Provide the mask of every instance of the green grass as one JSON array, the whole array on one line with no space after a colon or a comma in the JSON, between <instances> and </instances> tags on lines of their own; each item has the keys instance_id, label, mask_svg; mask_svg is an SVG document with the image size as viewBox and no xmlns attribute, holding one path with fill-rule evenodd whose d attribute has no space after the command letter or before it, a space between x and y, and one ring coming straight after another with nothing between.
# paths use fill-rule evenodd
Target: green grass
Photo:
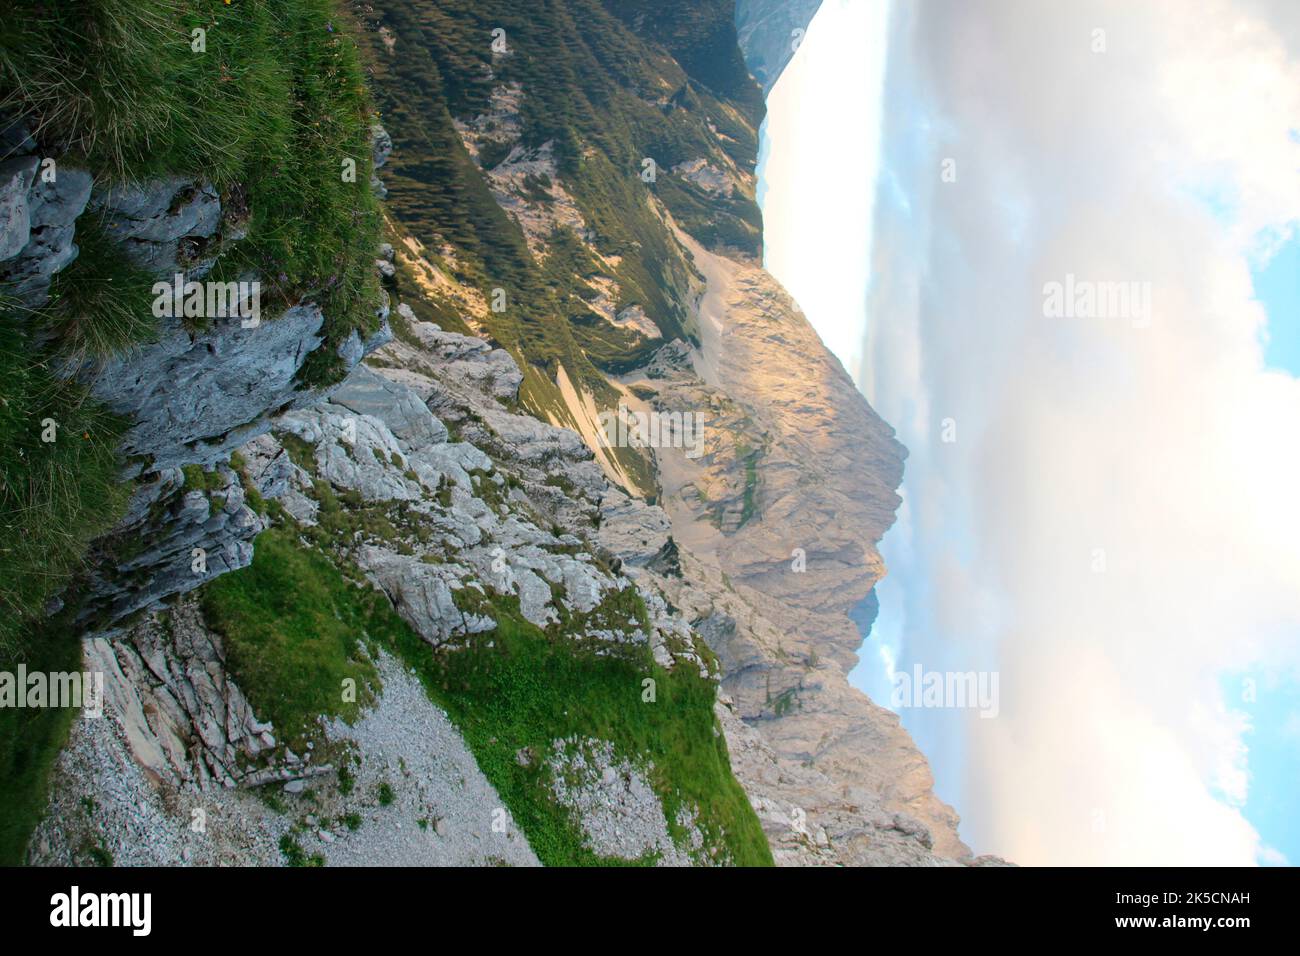
<instances>
[{"instance_id":1,"label":"green grass","mask_svg":"<svg viewBox=\"0 0 1300 956\"><path fill-rule=\"evenodd\" d=\"M97 866L102 867L112 867L114 864L114 859L112 853L103 846L94 844L88 844L82 848Z\"/></svg>"},{"instance_id":2,"label":"green grass","mask_svg":"<svg viewBox=\"0 0 1300 956\"><path fill-rule=\"evenodd\" d=\"M251 269L261 273L267 311L310 297L326 311L325 343L310 356L299 378L305 386L327 385L342 373L335 348L354 330L373 331L378 288L372 265L380 227L378 204L370 190L370 103L348 16L336 0L242 0L230 5L172 0L97 0L52 4L38 0L13 0L0 15L0 108L23 118L65 163L87 166L99 181L138 180L175 173L208 180L220 188L226 213L247 221L248 237L222 250L212 277L228 281ZM52 318L102 350L116 343L115 301L91 301ZM205 29L206 50L196 53L191 47L193 29ZM89 265L100 278L98 246L91 243ZM355 160L355 179L345 182L342 163Z\"/></svg>"},{"instance_id":3,"label":"green grass","mask_svg":"<svg viewBox=\"0 0 1300 956\"><path fill-rule=\"evenodd\" d=\"M78 711L71 708L0 708L0 866L21 866L31 833L43 817L47 806L49 776ZM0 671L15 672L19 662L25 664L29 671L72 672L82 670L82 646L75 629L52 622L30 635L30 644L19 653L0 653Z\"/></svg>"},{"instance_id":4,"label":"green grass","mask_svg":"<svg viewBox=\"0 0 1300 956\"><path fill-rule=\"evenodd\" d=\"M0 24L0 68L11 98L37 116L43 135L67 144L68 151L115 178L146 177L182 169L210 169L217 175L233 176L256 146L256 138L269 132L285 91L277 72L259 54L271 40L261 3L194 4L173 0L88 0L59 4L13 0ZM206 29L207 52L193 52L191 30Z\"/></svg>"},{"instance_id":5,"label":"green grass","mask_svg":"<svg viewBox=\"0 0 1300 956\"><path fill-rule=\"evenodd\" d=\"M279 841L279 846L287 867L323 867L325 863L324 857L320 854L307 855L300 843L291 834L284 834Z\"/></svg>"},{"instance_id":6,"label":"green grass","mask_svg":"<svg viewBox=\"0 0 1300 956\"><path fill-rule=\"evenodd\" d=\"M38 317L55 335L62 355L75 362L111 356L153 338L157 328L151 312L153 277L129 262L121 247L111 240L95 215L78 219L75 236L78 252L76 259L53 277L49 303Z\"/></svg>"},{"instance_id":7,"label":"green grass","mask_svg":"<svg viewBox=\"0 0 1300 956\"><path fill-rule=\"evenodd\" d=\"M30 325L0 311L0 651L21 659L23 633L40 619L45 602L80 566L89 541L109 530L123 512L128 493L118 482L116 451L125 423L92 400L81 385L60 379L53 373L49 356L31 347Z\"/></svg>"},{"instance_id":8,"label":"green grass","mask_svg":"<svg viewBox=\"0 0 1300 956\"><path fill-rule=\"evenodd\" d=\"M362 645L367 617L349 593L352 589L320 553L300 548L289 532L273 531L258 536L252 567L219 577L202 590L202 607L209 624L223 635L229 666L260 717L272 721L278 739L299 751L316 733L317 715L338 716L351 722L372 698L379 679ZM344 701L344 680L355 680L355 701Z\"/></svg>"},{"instance_id":9,"label":"green grass","mask_svg":"<svg viewBox=\"0 0 1300 956\"><path fill-rule=\"evenodd\" d=\"M215 471L208 472L198 465L187 465L182 467L184 478L184 487L186 491L212 491L219 490L223 487L219 474Z\"/></svg>"},{"instance_id":10,"label":"green grass","mask_svg":"<svg viewBox=\"0 0 1300 956\"><path fill-rule=\"evenodd\" d=\"M768 844L741 788L732 775L724 740L715 734L714 683L683 667L670 672L654 664L647 652L624 657L602 656L575 646L572 638L548 636L520 617L508 600L497 599L498 629L475 638L468 649L434 656L411 633L399 647L404 660L414 665L431 693L457 723L483 771L501 795L540 859L547 865L585 865L605 863L580 844L568 812L544 797L547 771L539 765L521 766L515 755L524 747L544 755L555 740L575 735L613 741L619 757L654 763L651 781L672 821L683 802L697 806L707 845L723 845L737 865L771 865ZM642 702L642 681L647 677L656 681L656 702Z\"/></svg>"},{"instance_id":11,"label":"green grass","mask_svg":"<svg viewBox=\"0 0 1300 956\"><path fill-rule=\"evenodd\" d=\"M684 667L670 672L655 665L645 649L625 656L598 655L565 632L545 633L521 618L514 599L489 598L501 626L461 650L436 653L399 617L379 591L353 584L324 556L297 543L292 532L275 527L259 536L252 566L226 575L203 588L203 603L226 634L258 635L228 645L232 674L261 716L303 724L322 701L348 656L343 650L346 635L387 649L416 671L433 701L448 712L540 859L548 865L597 865L624 862L601 859L586 848L568 812L551 802L542 764L521 767L515 756L522 747L544 755L554 740L575 734L611 740L622 758L654 763L651 779L671 820L684 802L696 806L709 844L721 846L740 865L771 865L771 855L755 814L731 772L724 740L715 733L715 684ZM644 620L645 609L625 591L584 621ZM642 703L642 680L656 680L656 702ZM295 686L302 688L287 700L282 695Z\"/></svg>"},{"instance_id":12,"label":"green grass","mask_svg":"<svg viewBox=\"0 0 1300 956\"><path fill-rule=\"evenodd\" d=\"M351 769L349 759L345 757L339 761L337 773L339 793L344 796L350 795L353 791L355 787L355 777Z\"/></svg>"}]
</instances>

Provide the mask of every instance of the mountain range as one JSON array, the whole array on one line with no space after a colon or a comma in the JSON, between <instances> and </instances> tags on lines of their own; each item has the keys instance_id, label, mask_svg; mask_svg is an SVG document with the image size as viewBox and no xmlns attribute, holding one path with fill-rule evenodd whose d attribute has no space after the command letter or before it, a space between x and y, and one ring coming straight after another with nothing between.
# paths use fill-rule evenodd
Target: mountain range
<instances>
[{"instance_id":1,"label":"mountain range","mask_svg":"<svg viewBox=\"0 0 1300 956\"><path fill-rule=\"evenodd\" d=\"M253 0L207 15L170 0L97 0L88 23L20 1L0 18L0 261L6 345L0 360L1 668L103 674L103 717L82 719L68 710L0 711L0 858L33 864L935 865L999 863L972 856L899 717L848 685L862 635L850 618L886 571L876 547L894 519L906 452L762 262L762 216L754 197L763 102L819 4L805 0L546 0L523 9L507 0ZM177 275L195 283L257 282L261 319L253 326L218 315L151 316L149 291ZM697 443L610 441L608 423L617 415L698 423ZM98 97L60 77L91 77Z\"/></svg>"}]
</instances>

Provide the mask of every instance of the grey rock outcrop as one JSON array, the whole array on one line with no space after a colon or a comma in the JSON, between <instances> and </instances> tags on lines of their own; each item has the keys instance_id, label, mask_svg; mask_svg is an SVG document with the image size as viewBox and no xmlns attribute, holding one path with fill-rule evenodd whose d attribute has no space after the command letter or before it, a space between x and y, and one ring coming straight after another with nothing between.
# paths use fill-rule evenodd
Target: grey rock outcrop
<instances>
[{"instance_id":1,"label":"grey rock outcrop","mask_svg":"<svg viewBox=\"0 0 1300 956\"><path fill-rule=\"evenodd\" d=\"M154 339L106 359L69 361L62 373L88 382L92 395L130 422L120 445L125 477L137 482L126 518L97 549L84 591L87 601L81 620L93 632L117 634L128 617L197 586L211 576L246 566L252 559L252 540L265 524L245 503L239 480L226 465L230 452L269 430L273 416L322 401L330 389L303 389L298 377L310 353L324 346L325 316L317 304L305 300L276 315L258 314L256 321L215 317L200 325L179 316L160 318ZM49 287L49 275L76 254L71 241L77 215L87 208L101 220L106 233L143 272L168 281L178 272L190 280L206 274L223 245L242 238L247 211L236 201L226 210L216 190L208 183L173 177L91 191L89 176L60 168L55 184L34 183L27 195L31 237L23 251L3 267L36 305ZM337 349L346 372L392 337L384 321L366 340L355 332ZM185 490L181 467L216 468L214 484ZM197 548L203 555L204 572L191 570Z\"/></svg>"},{"instance_id":2,"label":"grey rock outcrop","mask_svg":"<svg viewBox=\"0 0 1300 956\"><path fill-rule=\"evenodd\" d=\"M92 381L92 393L133 423L122 445L123 455L133 462L128 474L186 464L211 464L265 430L274 414L320 401L327 392L300 389L297 376L310 353L322 346L325 317L317 304L302 301L277 316L259 315L258 321L214 317L205 328L195 328L183 317L162 318L155 340L78 373ZM178 270L191 279L206 272L230 222L213 187L174 176L142 185L115 187L95 196L89 206L103 215L106 228L140 267L167 280ZM347 371L392 337L386 323L366 340L354 332L337 350Z\"/></svg>"},{"instance_id":3,"label":"grey rock outcrop","mask_svg":"<svg viewBox=\"0 0 1300 956\"><path fill-rule=\"evenodd\" d=\"M111 409L133 421L120 446L128 464L126 474L137 478L137 487L127 514L94 561L85 593L89 603L82 620L114 632L125 617L199 585L209 577L245 566L252 560L252 541L265 524L244 502L244 491L227 465L230 452L269 430L274 415L320 401L326 391L302 390L296 386L296 375L307 355L319 345L323 315L316 305L302 305L253 329L243 329L237 321L218 323L197 338L177 320L163 320L166 329L158 341L105 363L93 377L92 392ZM218 488L184 490L182 465L216 470ZM122 562L116 558L123 540L142 542L145 550ZM207 572L197 576L190 568L194 548L204 549ZM289 507L313 508L302 496L292 495ZM373 348L387 339L386 327L366 345Z\"/></svg>"},{"instance_id":4,"label":"grey rock outcrop","mask_svg":"<svg viewBox=\"0 0 1300 956\"><path fill-rule=\"evenodd\" d=\"M28 193L39 163L38 157L29 155L0 161L0 260L12 258L26 246L30 238L30 208L28 200Z\"/></svg>"},{"instance_id":5,"label":"grey rock outcrop","mask_svg":"<svg viewBox=\"0 0 1300 956\"><path fill-rule=\"evenodd\" d=\"M611 488L601 502L601 521L597 536L598 542L621 559L625 566L636 567L648 565L666 552L671 540L671 523L662 509L645 503L640 499L630 497L619 488Z\"/></svg>"},{"instance_id":6,"label":"grey rock outcrop","mask_svg":"<svg viewBox=\"0 0 1300 956\"><path fill-rule=\"evenodd\" d=\"M93 373L92 392L115 412L130 417L133 423L124 440L123 455L156 470L188 463L210 464L267 428L270 417L288 407L319 401L320 395L297 391L294 378L308 354L320 344L324 315L316 305L299 305L287 310L282 316L247 329L237 320L218 320L206 331L197 335L186 328L183 319L164 319L157 341L110 360Z\"/></svg>"},{"instance_id":7,"label":"grey rock outcrop","mask_svg":"<svg viewBox=\"0 0 1300 956\"><path fill-rule=\"evenodd\" d=\"M319 401L326 392L300 389L296 378L309 354L322 345L324 316L318 306L304 302L246 329L239 320L215 320L205 329L189 327L182 318L163 318L154 340L101 362L68 366L63 372L89 380L92 394L132 422L119 448L127 465L123 476L139 480L126 516L109 541L99 546L84 590L88 600L82 621L115 634L125 619L169 596L190 590L212 575L244 566L251 560L251 541L264 524L243 502L243 490L224 463L230 452L268 429L272 416ZM59 163L52 176L43 176L36 143L21 124L8 123L0 136L0 275L23 306L35 310L47 301L52 276L76 258L75 232L78 217L87 209L99 218L109 239L118 242L132 261L148 273L169 279L177 270L190 279L205 274L222 243L241 237L243 212L223 209L220 197L210 184L174 177L93 191L89 174ZM354 334L339 350L346 370L392 337L385 323L369 340ZM182 465L218 466L218 491L184 488ZM207 571L198 575L191 570L195 548L204 552Z\"/></svg>"},{"instance_id":8,"label":"grey rock outcrop","mask_svg":"<svg viewBox=\"0 0 1300 956\"><path fill-rule=\"evenodd\" d=\"M296 378L310 352L321 346L324 317L318 305L304 301L276 316L262 315L255 325L234 319L214 319L202 329L179 317L162 319L155 340L96 364L71 365L64 372L91 381L93 395L133 422L121 448L130 463L127 476L189 464L210 465L267 428L270 416L319 401L325 393L299 389ZM23 126L10 123L1 140L8 150L0 166L0 275L23 305L34 310L46 302L52 276L76 258L76 219L86 210L98 218L110 240L117 242L134 263L150 275L168 280L179 271L189 280L205 274L223 244L241 238L246 211L224 207L213 185L177 176L95 189L88 173L59 163L52 177L43 176L36 144ZM386 323L366 340L354 333L338 348L345 372L392 337Z\"/></svg>"},{"instance_id":9,"label":"grey rock outcrop","mask_svg":"<svg viewBox=\"0 0 1300 956\"><path fill-rule=\"evenodd\" d=\"M166 619L150 618L117 640L95 639L86 643L86 667L104 673L109 710L120 717L132 754L154 779L177 785L187 783L201 789L214 785L233 786L248 773L244 768L277 745L271 725L258 720L242 691L227 676L225 654L220 636L207 628L194 601L183 599Z\"/></svg>"},{"instance_id":10,"label":"grey rock outcrop","mask_svg":"<svg viewBox=\"0 0 1300 956\"><path fill-rule=\"evenodd\" d=\"M506 407L516 399L523 376L510 354L478 338L443 331L436 324L413 321L413 315L407 319L415 343L398 339L374 354L369 361L386 379L410 387L439 419L459 437L499 461L509 461L529 500L541 506L549 518L567 527L585 527L597 524L599 504L610 488L591 451L576 432L547 424L529 415L512 412Z\"/></svg>"},{"instance_id":11,"label":"grey rock outcrop","mask_svg":"<svg viewBox=\"0 0 1300 956\"><path fill-rule=\"evenodd\" d=\"M649 619L633 620L611 599L637 584L619 571L621 562L596 532L598 524L649 562L667 547L667 518L655 507L631 500L609 485L578 435L503 407L521 378L512 358L479 339L446 333L433 325L416 322L407 337L382 348L340 386L327 403L283 414L271 432L241 450L248 476L262 490L289 491L280 501L298 514L315 493L311 478L354 496L354 506L385 518L370 527L391 529L380 533L364 530L334 545L340 559L360 569L390 600L397 612L433 647L453 646L496 625L487 590L517 598L520 615L542 629L564 625L600 645L643 644L664 667L683 662L707 673L688 626L657 592L639 588ZM286 459L274 444L291 436L310 450L310 476ZM444 416L461 440L452 441Z\"/></svg>"},{"instance_id":12,"label":"grey rock outcrop","mask_svg":"<svg viewBox=\"0 0 1300 956\"><path fill-rule=\"evenodd\" d=\"M358 566L373 579L389 598L398 612L431 646L440 647L466 635L487 632L496 627L496 621L487 615L464 611L457 605L455 594L468 586L466 569L430 564L374 546L365 546L357 553Z\"/></svg>"},{"instance_id":13,"label":"grey rock outcrop","mask_svg":"<svg viewBox=\"0 0 1300 956\"><path fill-rule=\"evenodd\" d=\"M419 446L440 444L448 440L448 432L413 390L387 379L365 366L360 366L331 396L331 402L344 407L358 414L380 419L400 440Z\"/></svg>"},{"instance_id":14,"label":"grey rock outcrop","mask_svg":"<svg viewBox=\"0 0 1300 956\"><path fill-rule=\"evenodd\" d=\"M22 124L9 123L0 137L0 279L9 285L8 291L24 308L37 309L47 303L52 276L72 262L79 253L74 241L75 221L85 208L91 196L92 178L85 170L58 164L46 175L35 142Z\"/></svg>"},{"instance_id":15,"label":"grey rock outcrop","mask_svg":"<svg viewBox=\"0 0 1300 956\"><path fill-rule=\"evenodd\" d=\"M278 441L268 433L264 433L241 447L238 452L244 463L244 471L253 486L264 499L276 499L294 520L307 527L316 526L320 506L308 493L313 485L310 475L296 463Z\"/></svg>"},{"instance_id":16,"label":"grey rock outcrop","mask_svg":"<svg viewBox=\"0 0 1300 956\"><path fill-rule=\"evenodd\" d=\"M219 231L222 221L222 205L217 191L209 184L177 176L147 182L111 186L95 194L87 208L100 216L107 234L121 245L130 260L151 274L160 275L179 270L194 274L205 271L204 253L219 240Z\"/></svg>"},{"instance_id":17,"label":"grey rock outcrop","mask_svg":"<svg viewBox=\"0 0 1300 956\"><path fill-rule=\"evenodd\" d=\"M249 565L253 555L252 539L265 528L265 521L248 506L238 476L223 462L205 477L204 488L189 488L181 468L163 469L137 485L126 515L109 537L96 544L90 556L88 572L79 595L85 601L80 620L88 632L107 637L120 633L133 614L153 607L167 597L191 591L216 576Z\"/></svg>"}]
</instances>

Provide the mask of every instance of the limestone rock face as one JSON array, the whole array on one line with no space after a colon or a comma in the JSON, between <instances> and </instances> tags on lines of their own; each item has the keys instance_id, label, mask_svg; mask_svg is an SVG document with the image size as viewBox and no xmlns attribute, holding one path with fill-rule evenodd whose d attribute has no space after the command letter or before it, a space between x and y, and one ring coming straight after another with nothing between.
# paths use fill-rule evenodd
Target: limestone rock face
<instances>
[{"instance_id":1,"label":"limestone rock face","mask_svg":"<svg viewBox=\"0 0 1300 956\"><path fill-rule=\"evenodd\" d=\"M893 430L866 404L837 360L829 354L786 292L760 267L712 255L685 237L709 282L701 318L702 349L666 348L634 384L655 394L649 404L661 412L693 412L703 424L705 453L693 459L672 448L658 455L669 514L710 538L730 576L772 596L793 599L809 607L846 611L863 598L884 569L874 547L894 520L905 450L895 439ZM797 560L812 573L793 571Z\"/></svg>"},{"instance_id":2,"label":"limestone rock face","mask_svg":"<svg viewBox=\"0 0 1300 956\"><path fill-rule=\"evenodd\" d=\"M466 587L464 580L468 575L461 569L430 564L398 554L383 548L367 545L357 552L358 566L373 579L389 598L400 615L432 646L440 647L456 638L492 630L497 624L491 617L461 610L456 604L455 593Z\"/></svg>"},{"instance_id":3,"label":"limestone rock face","mask_svg":"<svg viewBox=\"0 0 1300 956\"><path fill-rule=\"evenodd\" d=\"M298 388L297 376L307 358L323 341L321 330L325 318L319 306L306 301L258 320L212 319L207 327L195 330L181 317L162 318L156 340L76 373L91 381L93 395L134 423L123 442L123 455L135 460L130 473L191 463L209 465L267 429L272 415L321 401L325 393ZM116 187L92 198L90 207L104 217L105 227L139 266L169 282L178 271L188 279L201 277L210 266L216 246L231 238L232 224L223 214L220 199L210 185L174 177L137 185ZM348 369L392 336L386 325L364 342L355 332L338 350Z\"/></svg>"},{"instance_id":4,"label":"limestone rock face","mask_svg":"<svg viewBox=\"0 0 1300 956\"><path fill-rule=\"evenodd\" d=\"M201 790L211 785L232 786L247 773L240 767L277 744L270 725L259 721L239 688L227 677L222 639L205 626L193 599L180 602L164 628L159 620L150 618L118 640L95 639L86 643L87 667L106 674L105 689L113 712L121 716L128 744L137 761L156 779L176 784L191 783Z\"/></svg>"},{"instance_id":5,"label":"limestone rock face","mask_svg":"<svg viewBox=\"0 0 1300 956\"><path fill-rule=\"evenodd\" d=\"M125 478L137 480L126 518L92 553L85 590L89 601L81 619L88 629L117 634L125 618L170 596L191 590L213 575L249 564L253 539L265 524L245 503L239 481L225 465L229 452L269 429L272 416L320 401L326 392L300 389L296 378L310 352L321 346L324 317L318 305L302 303L247 327L239 320L214 320L205 328L189 327L181 317L160 319L155 339L106 360L69 363L60 373L86 381L93 395L131 423L120 446ZM222 243L239 240L243 228L210 185L176 177L94 190L88 173L61 164L53 176L44 177L36 145L25 129L10 124L0 136L8 156L0 170L0 276L24 305L35 310L47 301L52 276L75 259L77 219L88 209L137 266L169 282L177 271L188 279L204 276ZM339 349L347 368L392 337L385 324L366 341L355 335ZM186 489L181 466L216 467L214 484Z\"/></svg>"},{"instance_id":6,"label":"limestone rock face","mask_svg":"<svg viewBox=\"0 0 1300 956\"><path fill-rule=\"evenodd\" d=\"M38 158L31 155L0 161L0 223L4 223L0 235L0 260L12 258L26 246L30 236L30 211L28 192L39 163Z\"/></svg>"},{"instance_id":7,"label":"limestone rock face","mask_svg":"<svg viewBox=\"0 0 1300 956\"><path fill-rule=\"evenodd\" d=\"M494 348L483 339L445 331L432 323L418 322L407 306L399 306L399 313L405 308L405 316L418 345L400 343L393 348L387 362L393 373L390 377L400 381L405 380L404 371L419 374L420 366L435 363L443 378L451 382L460 381L464 385L457 392L462 398L477 402L478 394L485 394L499 403L517 398L523 375L514 361L506 351ZM435 383L417 379L410 382L436 410L442 402L432 403ZM451 400L448 411L454 410L455 402Z\"/></svg>"},{"instance_id":8,"label":"limestone rock face","mask_svg":"<svg viewBox=\"0 0 1300 956\"><path fill-rule=\"evenodd\" d=\"M0 279L10 284L8 292L27 308L36 309L47 303L51 277L73 261L78 253L74 240L76 218L84 211L91 196L92 178L86 171L61 165L45 176L35 142L22 124L8 123L0 134Z\"/></svg>"},{"instance_id":9,"label":"limestone rock face","mask_svg":"<svg viewBox=\"0 0 1300 956\"><path fill-rule=\"evenodd\" d=\"M715 708L727 740L733 771L744 785L771 844L777 865L957 866L957 861L935 854L930 829L909 814L889 809L875 793L863 787L838 793L835 780L820 770L779 756L760 729L748 725L734 712L734 703L724 695Z\"/></svg>"},{"instance_id":10,"label":"limestone rock face","mask_svg":"<svg viewBox=\"0 0 1300 956\"><path fill-rule=\"evenodd\" d=\"M642 500L630 497L617 488L612 488L601 501L601 523L596 539L629 566L646 566L666 553L671 541L671 523L662 509L647 504Z\"/></svg>"},{"instance_id":11,"label":"limestone rock face","mask_svg":"<svg viewBox=\"0 0 1300 956\"><path fill-rule=\"evenodd\" d=\"M214 320L204 329L189 328L181 317L162 319L156 340L102 362L71 366L63 371L88 381L95 396L134 422L121 448L130 463L127 476L189 464L210 465L266 429L271 415L322 400L322 393L298 389L295 379L308 355L321 344L324 318L319 307L305 301L276 316L264 314L254 328L238 320ZM213 185L176 176L95 189L87 172L60 163L50 176L44 175L36 142L22 125L9 123L0 132L0 276L23 305L35 310L46 303L52 277L78 255L74 240L77 218L85 212L96 216L105 231L136 265L155 277L171 281L176 272L191 280L205 276L221 244L242 238L244 213L224 208ZM338 349L347 370L392 337L385 323L367 340L355 334Z\"/></svg>"},{"instance_id":12,"label":"limestone rock face","mask_svg":"<svg viewBox=\"0 0 1300 956\"><path fill-rule=\"evenodd\" d=\"M173 176L140 184L130 184L111 187L93 197L89 209L100 216L109 235L121 243L128 257L137 265L151 273L161 275L179 268L189 268L202 259L204 253L217 235L222 219L222 208L219 195L210 184Z\"/></svg>"},{"instance_id":13,"label":"limestone rock face","mask_svg":"<svg viewBox=\"0 0 1300 956\"><path fill-rule=\"evenodd\" d=\"M449 432L412 390L391 382L363 365L331 396L331 403L345 407L358 414L378 418L400 439L418 445L439 444L447 440Z\"/></svg>"},{"instance_id":14,"label":"limestone rock face","mask_svg":"<svg viewBox=\"0 0 1300 956\"><path fill-rule=\"evenodd\" d=\"M316 305L293 306L278 318L263 321L255 328L243 328L240 320L216 320L206 332L196 335L185 327L183 319L161 319L162 330L157 341L112 359L93 372L92 392L114 411L130 417L133 423L123 442L123 454L158 469L189 463L210 464L269 427L270 416L289 407L320 401L321 394L296 389L295 376L309 353L319 345L324 316Z\"/></svg>"},{"instance_id":15,"label":"limestone rock face","mask_svg":"<svg viewBox=\"0 0 1300 956\"><path fill-rule=\"evenodd\" d=\"M408 339L390 343L349 376L326 403L285 413L273 423L273 433L250 443L242 453L251 479L264 489L302 491L308 486L272 445L287 434L310 447L312 476L388 515L395 531L387 537L366 534L341 546L340 557L357 566L386 594L399 614L430 644L440 648L496 626L484 587L518 598L520 615L542 629L574 618L581 622L581 636L606 644L646 644L665 667L678 660L705 671L688 627L656 592L641 591L649 621L630 619L611 610L610 599L637 584L620 572L621 563L596 531L598 523L621 548L641 550L636 560L648 562L666 548L668 520L661 510L630 499L609 485L579 436L507 408L521 377L512 357L479 339L446 333L434 325L416 322ZM451 441L450 425L461 440Z\"/></svg>"},{"instance_id":16,"label":"limestone rock face","mask_svg":"<svg viewBox=\"0 0 1300 956\"><path fill-rule=\"evenodd\" d=\"M762 818L779 861L788 863L935 864L969 860L970 852L958 838L956 814L935 796L928 764L896 717L847 684L862 636L848 616L885 572L876 545L893 520L906 451L861 395L780 285L757 264L707 252L686 234L678 234L707 283L699 305L700 347L669 342L643 370L622 379L630 401L646 412L696 415L703 424L703 453L691 458L680 448L654 449L679 570L673 575L644 561L644 552L612 531L607 538L616 554L625 549L632 574L649 576L672 604L682 609L721 661L734 770Z\"/></svg>"},{"instance_id":17,"label":"limestone rock face","mask_svg":"<svg viewBox=\"0 0 1300 956\"><path fill-rule=\"evenodd\" d=\"M407 321L415 342L396 340L375 353L369 363L388 380L409 387L438 419L468 443L498 462L509 462L529 500L539 504L559 523L567 527L595 525L601 501L610 488L590 449L576 433L509 410L508 405L516 398L523 376L511 355L481 339L448 332L431 323Z\"/></svg>"},{"instance_id":18,"label":"limestone rock face","mask_svg":"<svg viewBox=\"0 0 1300 956\"><path fill-rule=\"evenodd\" d=\"M88 559L90 570L83 585L86 604L80 620L88 632L107 637L120 633L126 620L135 613L154 606L167 597L191 591L217 575L249 565L253 555L252 541L265 527L265 521L247 505L239 478L224 462L214 467L203 488L189 488L180 468L163 469L137 485L125 517L107 538L97 543Z\"/></svg>"},{"instance_id":19,"label":"limestone rock face","mask_svg":"<svg viewBox=\"0 0 1300 956\"><path fill-rule=\"evenodd\" d=\"M252 559L252 541L265 522L246 506L240 481L226 465L231 451L269 430L273 416L322 401L331 389L302 389L297 379L307 357L322 345L325 317L318 305L303 301L278 315L262 314L258 322L214 318L205 327L193 327L180 317L159 319L155 338L108 359L70 361L60 373L86 382L95 398L130 422L119 448L125 477L137 482L127 516L92 555L86 588L89 603L81 619L87 628L116 634L125 618L172 595L185 593L216 574L246 566ZM89 175L61 166L53 182L43 182L38 172L24 195L21 190L31 163L24 159L7 180L0 177L0 204L10 208L9 222L0 224L0 246L11 247L22 239L24 216L29 237L18 254L0 263L0 276L14 282L20 298L35 309L46 300L51 276L77 255L73 237L78 216L88 209L138 267L169 282L177 272L191 280L207 273L221 244L238 240L243 227L209 184L173 177L93 191ZM385 322L367 340L354 333L338 349L346 370L392 337ZM215 482L203 488L184 488L183 466L197 466L215 474ZM25 148L36 149L30 138L11 129L4 134ZM197 548L207 570L192 570ZM309 507L294 497L290 490L288 508Z\"/></svg>"}]
</instances>

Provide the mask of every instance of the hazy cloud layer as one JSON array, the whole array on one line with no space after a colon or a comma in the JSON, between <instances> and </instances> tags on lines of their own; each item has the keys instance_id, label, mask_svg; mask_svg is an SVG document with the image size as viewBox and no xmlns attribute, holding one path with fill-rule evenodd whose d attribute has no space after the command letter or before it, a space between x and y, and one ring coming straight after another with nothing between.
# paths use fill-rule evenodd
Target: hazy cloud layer
<instances>
[{"instance_id":1,"label":"hazy cloud layer","mask_svg":"<svg viewBox=\"0 0 1300 956\"><path fill-rule=\"evenodd\" d=\"M860 32L879 19L884 0L828 0L770 102L766 211L769 264L910 448L901 521L884 542L893 580L877 628L897 643L899 668L1001 671L999 717L949 710L908 711L904 717L935 766L943 794L957 803L969 843L1026 863L1245 863L1277 859L1240 812L1251 783L1247 712L1293 724L1300 634L1300 381L1262 366L1265 311L1252 297L1250 269L1300 221L1300 7L1288 0L1025 2L911 0L891 5L885 95L876 88L881 44ZM1044 286L1126 282L1150 308L1073 317L1044 315ZM884 115L874 236L853 221L870 202L881 101ZM1263 673L1257 707L1246 707L1230 674ZM870 249L870 270L850 260ZM946 419L957 441L941 441Z\"/></svg>"},{"instance_id":2,"label":"hazy cloud layer","mask_svg":"<svg viewBox=\"0 0 1300 956\"><path fill-rule=\"evenodd\" d=\"M1245 718L1220 677L1260 665L1294 675L1300 620L1300 381L1262 368L1263 309L1252 298L1249 264L1300 220L1300 66L1295 5L1254 2L976 3L955 0L898 5L892 24L882 199L875 238L876 277L860 379L914 452L908 464L912 575L940 608L907 626L903 664L1001 670L1002 713L995 721L938 712L918 719L963 740L965 833L978 845L1027 863L1249 863L1260 857L1260 840L1238 809L1248 790ZM1046 318L1044 285L1076 281L1143 283L1150 293L1150 316ZM943 419L955 422L957 442L940 441ZM955 161L956 182L941 180L945 158Z\"/></svg>"}]
</instances>

